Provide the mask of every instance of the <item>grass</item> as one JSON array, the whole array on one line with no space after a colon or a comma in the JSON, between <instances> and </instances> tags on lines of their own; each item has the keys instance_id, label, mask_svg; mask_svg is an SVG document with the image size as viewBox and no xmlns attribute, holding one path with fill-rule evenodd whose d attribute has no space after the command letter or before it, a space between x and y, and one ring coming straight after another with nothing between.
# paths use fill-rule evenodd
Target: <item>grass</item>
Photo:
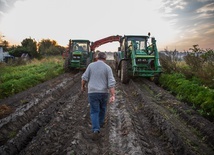
<instances>
[{"instance_id":1,"label":"grass","mask_svg":"<svg viewBox=\"0 0 214 155\"><path fill-rule=\"evenodd\" d=\"M29 62L24 65L14 66L1 65L0 68L0 73L1 71L0 78L0 99L3 99L25 90L38 84L44 82L53 78L63 73L63 64L64 60L62 58L58 56L59 57L53 57L43 58L42 60L38 60L36 59Z\"/></svg>"}]
</instances>

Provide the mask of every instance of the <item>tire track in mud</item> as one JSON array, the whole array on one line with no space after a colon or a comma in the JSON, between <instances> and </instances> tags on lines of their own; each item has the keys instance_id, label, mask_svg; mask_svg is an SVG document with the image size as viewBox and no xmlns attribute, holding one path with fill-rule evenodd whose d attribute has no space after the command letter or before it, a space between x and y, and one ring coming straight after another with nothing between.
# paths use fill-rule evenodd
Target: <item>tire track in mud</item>
<instances>
[{"instance_id":1,"label":"tire track in mud","mask_svg":"<svg viewBox=\"0 0 214 155\"><path fill-rule=\"evenodd\" d=\"M112 137L115 137L116 142L110 142L110 143L114 145L111 149L115 152L118 151L117 153L118 155L123 154L155 154L159 155L166 154L168 155L173 154L172 149L164 140L161 136L160 132L154 127L146 116L142 112L143 105L143 101L140 95L136 93L136 89L131 85L124 85L120 83L118 90L120 90L117 96L117 100L115 104L112 108L112 112L111 113L114 123L113 127L116 126L114 132L111 132Z\"/></svg>"},{"instance_id":2,"label":"tire track in mud","mask_svg":"<svg viewBox=\"0 0 214 155\"><path fill-rule=\"evenodd\" d=\"M172 95L167 91L160 87L157 87L154 83L144 79L142 79L141 78L140 83L143 83L146 88L151 90L149 92L155 97L158 102L155 102L159 105L169 110L174 112L176 114L185 122L186 122L188 128L191 128L196 131L195 134L197 134L199 136L203 137L203 141L208 144L212 147L214 148L214 126L213 122L211 122L203 117L201 117L199 113L198 113L187 105L186 103L182 103L182 102L178 100Z\"/></svg>"},{"instance_id":3,"label":"tire track in mud","mask_svg":"<svg viewBox=\"0 0 214 155\"><path fill-rule=\"evenodd\" d=\"M202 137L198 136L194 129L190 128L189 127L186 122L185 122L176 114L163 106L162 105L165 99L161 100L157 99L154 94L152 96L150 92L152 89L148 87L145 87L146 84L141 81L139 82L135 82L131 81L129 85L134 87L130 90L135 94L139 95L141 99L139 100L143 101L142 109L140 113L147 117L151 125L158 130L161 135L160 137L164 140L172 151L170 151L174 154L194 154L192 155L198 154L202 155L203 154L210 155L214 153L213 147L208 145L203 139ZM156 91L157 86L153 85L153 89L155 89ZM135 107L137 108L139 106L139 102ZM209 126L212 126L212 123L210 123ZM144 82L148 83L148 81Z\"/></svg>"},{"instance_id":4,"label":"tire track in mud","mask_svg":"<svg viewBox=\"0 0 214 155\"><path fill-rule=\"evenodd\" d=\"M16 154L22 150L28 143L41 127L47 124L51 119L53 115L51 114L59 110L58 109L63 102L59 99L59 96L67 97L61 94L72 85L73 85L78 78L78 73L77 75L73 75L73 77L69 77L69 75L63 76L64 82L62 79L58 79L50 80L47 85L47 82L38 86L32 92L30 88L30 90L14 96L11 100L9 99L5 99L11 101L15 101L13 106L17 106L16 111L7 117L0 120L0 131L1 129L0 135L1 143L0 150L0 154ZM19 103L21 99L22 100L28 100L28 102L23 105ZM30 91L33 94L29 94ZM17 97L17 100L13 99ZM57 85L52 85L52 84L56 84ZM57 78L61 78L61 76Z\"/></svg>"},{"instance_id":5,"label":"tire track in mud","mask_svg":"<svg viewBox=\"0 0 214 155\"><path fill-rule=\"evenodd\" d=\"M115 103L111 105L109 109L110 121L110 132L109 139L111 146L111 152L117 155L128 154L136 154L134 155L140 154L138 155L143 154L141 147L138 143L137 139L136 134L134 131L132 121L128 112L125 105L126 103L123 95L120 91L116 93L116 99Z\"/></svg>"},{"instance_id":6,"label":"tire track in mud","mask_svg":"<svg viewBox=\"0 0 214 155\"><path fill-rule=\"evenodd\" d=\"M67 98L66 99L65 103L61 106L58 112L54 114L54 116L51 121L38 132L37 135L27 147L19 154L32 154L32 152L36 154L65 154L63 148L68 142L69 144L69 140L72 139L72 144L78 143L79 142L75 139L79 137L79 136L78 132L75 136L75 129L76 131L78 126L82 126L82 121L85 117L88 109L83 107L83 102L81 106L76 102L78 101L81 95L81 92L77 92L77 93L72 95ZM77 88L76 89L80 87L80 82L77 82L73 88ZM73 89L66 92L69 94ZM72 137L77 137L75 138Z\"/></svg>"}]
</instances>

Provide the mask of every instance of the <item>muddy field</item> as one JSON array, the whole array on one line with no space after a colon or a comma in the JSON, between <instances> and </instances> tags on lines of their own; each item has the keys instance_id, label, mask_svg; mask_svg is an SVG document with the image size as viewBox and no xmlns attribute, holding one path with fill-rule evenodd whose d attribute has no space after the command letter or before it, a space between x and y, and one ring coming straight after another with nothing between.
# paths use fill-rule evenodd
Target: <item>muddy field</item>
<instances>
[{"instance_id":1,"label":"muddy field","mask_svg":"<svg viewBox=\"0 0 214 155\"><path fill-rule=\"evenodd\" d=\"M82 72L77 73L66 73L52 80L48 81L26 91L0 101L0 105L6 104L7 106L11 107L13 111L10 115L6 115L0 119L0 155L14 155L18 154L23 155L214 155L214 124L200 116L186 104L179 101L167 91L147 80L142 78L136 78L132 80L126 85L122 84L115 75L117 83L116 88L116 100L113 104L109 104L107 114L105 127L100 130L105 135L97 141L92 141L89 136L91 132L91 126L89 114L89 105L87 99L87 93L81 93L80 86Z\"/></svg>"}]
</instances>

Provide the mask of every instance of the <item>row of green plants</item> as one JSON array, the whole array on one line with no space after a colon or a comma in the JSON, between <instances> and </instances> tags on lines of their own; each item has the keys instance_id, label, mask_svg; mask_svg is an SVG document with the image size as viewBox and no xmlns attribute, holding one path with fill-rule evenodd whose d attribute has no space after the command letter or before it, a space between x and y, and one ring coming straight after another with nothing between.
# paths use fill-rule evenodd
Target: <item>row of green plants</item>
<instances>
[{"instance_id":1,"label":"row of green plants","mask_svg":"<svg viewBox=\"0 0 214 155\"><path fill-rule=\"evenodd\" d=\"M176 94L177 98L181 100L182 101L189 102L187 103L192 104L193 108L194 108L202 115L206 117L210 117L214 116L214 90L202 85L199 82L198 84L198 80L187 80L184 74L179 73L175 73L173 74L165 74L161 75L160 80L161 85L166 88L170 90L173 94Z\"/></svg>"},{"instance_id":2,"label":"row of green plants","mask_svg":"<svg viewBox=\"0 0 214 155\"><path fill-rule=\"evenodd\" d=\"M163 72L160 78L160 84L164 87L169 90L179 98L179 99L188 103L202 115L208 118L213 118L214 114L214 56L214 50L210 49L204 50L200 49L198 45L193 45L193 48L190 48L190 52L185 56L183 61L177 60L176 55L177 51L172 51L170 56L164 56L160 57L160 61L163 68ZM169 51L165 51L169 53Z\"/></svg>"},{"instance_id":3,"label":"row of green plants","mask_svg":"<svg viewBox=\"0 0 214 155\"><path fill-rule=\"evenodd\" d=\"M30 60L27 64L15 66L13 65L9 65L1 64L0 69L1 74L0 75L0 99L4 99L5 98L13 95L25 90L38 84L51 79L63 73L63 61L60 55L56 57L50 57L44 58L40 60L36 59Z\"/></svg>"}]
</instances>

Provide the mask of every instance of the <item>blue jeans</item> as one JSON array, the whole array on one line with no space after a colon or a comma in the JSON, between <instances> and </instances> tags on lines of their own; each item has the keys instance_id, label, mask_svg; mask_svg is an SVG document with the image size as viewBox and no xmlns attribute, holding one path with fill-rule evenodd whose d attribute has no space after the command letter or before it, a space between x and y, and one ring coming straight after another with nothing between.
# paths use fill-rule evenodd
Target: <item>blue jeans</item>
<instances>
[{"instance_id":1,"label":"blue jeans","mask_svg":"<svg viewBox=\"0 0 214 155\"><path fill-rule=\"evenodd\" d=\"M109 94L107 93L90 93L88 94L88 98L90 105L90 115L92 124L92 128L93 132L100 131L100 125L102 125L104 123L106 111L108 99Z\"/></svg>"}]
</instances>

